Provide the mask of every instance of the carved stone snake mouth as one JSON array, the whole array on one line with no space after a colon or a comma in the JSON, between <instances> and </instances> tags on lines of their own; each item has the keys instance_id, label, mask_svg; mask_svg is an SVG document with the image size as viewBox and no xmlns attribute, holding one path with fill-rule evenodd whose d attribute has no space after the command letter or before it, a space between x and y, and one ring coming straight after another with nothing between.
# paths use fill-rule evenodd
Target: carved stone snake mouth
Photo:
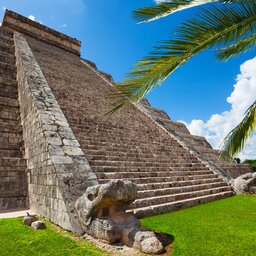
<instances>
[{"instance_id":1,"label":"carved stone snake mouth","mask_svg":"<svg viewBox=\"0 0 256 256\"><path fill-rule=\"evenodd\" d=\"M163 246L154 233L154 232L143 230L140 226L139 222L133 213L129 213L125 212L129 205L136 199L137 193L137 186L128 180L112 180L105 184L92 186L88 188L83 196L78 199L75 205L81 224L85 232L94 237L105 241L111 244L120 241L126 245L150 254L157 254L162 253L164 249Z\"/></svg>"}]
</instances>

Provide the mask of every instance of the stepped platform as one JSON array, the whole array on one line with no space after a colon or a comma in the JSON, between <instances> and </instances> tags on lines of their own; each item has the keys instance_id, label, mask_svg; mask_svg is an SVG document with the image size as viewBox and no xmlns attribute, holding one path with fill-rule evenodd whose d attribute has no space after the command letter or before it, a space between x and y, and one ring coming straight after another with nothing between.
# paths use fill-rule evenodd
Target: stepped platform
<instances>
[{"instance_id":1,"label":"stepped platform","mask_svg":"<svg viewBox=\"0 0 256 256\"><path fill-rule=\"evenodd\" d=\"M27 184L26 161L24 158L24 154L22 132L23 134L20 118L17 83L16 78L16 72L13 33L6 29L0 27L0 211L24 208L27 206Z\"/></svg>"},{"instance_id":2,"label":"stepped platform","mask_svg":"<svg viewBox=\"0 0 256 256\"><path fill-rule=\"evenodd\" d=\"M138 198L129 208L140 218L146 216L184 207L233 195L232 189L220 175L214 172L164 131L135 106L109 117L105 116L110 104L110 100L108 96L112 91L112 79L99 71L89 61L83 60L73 54L68 53L56 47L27 36L26 38L50 86L74 133L100 184L104 184L112 179L128 179L138 185ZM176 123L170 120L169 123L174 124L179 130L189 133L183 124ZM154 112L161 115L161 119L168 118L168 115L161 111ZM61 69L59 63L62 63Z\"/></svg>"},{"instance_id":3,"label":"stepped platform","mask_svg":"<svg viewBox=\"0 0 256 256\"><path fill-rule=\"evenodd\" d=\"M129 210L140 218L192 206L201 203L232 196L234 192L228 182L231 178L252 170L246 165L238 165L234 163L228 163L220 159L216 150L212 149L208 142L202 137L191 135L185 125L171 120L166 112L154 108L144 99L141 104L126 109L111 116L105 116L110 107L111 100L109 96L113 91L114 82L110 75L98 70L95 64L80 57L80 42L13 12L7 11L5 15L3 25L0 29L0 181L0 210L4 210L26 206L26 198L29 197L31 208L64 228L74 231L79 231L79 225L75 211L75 202L89 186L106 183L113 179L127 179L137 184L138 194L136 201L131 204ZM26 173L27 169L29 173L28 178Z\"/></svg>"}]
</instances>

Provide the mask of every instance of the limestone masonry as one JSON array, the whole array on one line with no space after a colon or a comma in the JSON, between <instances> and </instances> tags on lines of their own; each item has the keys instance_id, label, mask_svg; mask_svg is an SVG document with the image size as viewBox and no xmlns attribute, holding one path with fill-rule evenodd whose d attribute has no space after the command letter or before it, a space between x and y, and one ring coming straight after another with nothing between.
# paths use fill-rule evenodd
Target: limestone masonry
<instances>
[{"instance_id":1,"label":"limestone masonry","mask_svg":"<svg viewBox=\"0 0 256 256\"><path fill-rule=\"evenodd\" d=\"M6 11L0 31L0 204L0 211L27 207L66 229L78 232L83 230L74 204L91 186L107 183L113 179L127 179L137 185L137 199L128 207L128 212L133 212L138 218L158 214L233 195L234 191L229 184L230 180L251 171L250 166L226 162L219 158L219 152L213 149L204 138L192 135L183 124L172 121L164 111L153 109L145 99L137 105L108 117L104 114L109 110L110 100L108 96L112 90L113 82L111 76L97 70L96 66L89 61L80 58L80 42L76 40L10 11Z\"/></svg>"}]
</instances>

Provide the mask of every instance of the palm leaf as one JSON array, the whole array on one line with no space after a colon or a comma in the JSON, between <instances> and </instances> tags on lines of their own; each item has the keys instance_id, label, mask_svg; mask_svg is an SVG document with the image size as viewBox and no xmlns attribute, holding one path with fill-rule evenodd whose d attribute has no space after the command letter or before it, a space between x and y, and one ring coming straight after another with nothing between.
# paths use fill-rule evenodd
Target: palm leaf
<instances>
[{"instance_id":1,"label":"palm leaf","mask_svg":"<svg viewBox=\"0 0 256 256\"><path fill-rule=\"evenodd\" d=\"M154 5L142 8L140 8L134 11L133 15L135 19L139 22L147 22L151 21L156 20L169 15L175 12L194 7L215 2L232 4L233 3L247 3L252 2L250 3L256 2L253 0L174 0L170 1L166 1L158 2Z\"/></svg>"},{"instance_id":2,"label":"palm leaf","mask_svg":"<svg viewBox=\"0 0 256 256\"><path fill-rule=\"evenodd\" d=\"M249 51L254 49L256 45L256 35L252 35L226 48L218 49L217 52L217 59L222 61L226 61L230 59L230 58L238 55L242 53L245 53Z\"/></svg>"},{"instance_id":3,"label":"palm leaf","mask_svg":"<svg viewBox=\"0 0 256 256\"><path fill-rule=\"evenodd\" d=\"M155 20L164 17L173 13L184 9L193 7L195 6L205 4L203 3L202 3L197 0L175 0L173 1L165 1L157 3L155 5L138 9L134 11L134 18L140 22L147 22ZM205 3L209 3L213 1L210 0L205 0Z\"/></svg>"},{"instance_id":4,"label":"palm leaf","mask_svg":"<svg viewBox=\"0 0 256 256\"><path fill-rule=\"evenodd\" d=\"M224 143L222 155L227 155L234 156L238 153L243 149L244 149L246 141L247 141L248 137L252 136L254 128L255 128L256 124L256 101L249 107L250 108L246 111L245 116L241 122L228 134L224 141Z\"/></svg>"},{"instance_id":5,"label":"palm leaf","mask_svg":"<svg viewBox=\"0 0 256 256\"><path fill-rule=\"evenodd\" d=\"M160 46L156 47L154 52L150 55L139 61L126 77L122 83L115 87L115 93L118 104L123 101L135 103L145 96L146 93L153 88L158 86L177 68L185 63L196 54L210 47L217 45L225 47L232 45L234 41L239 41L249 34L254 34L256 21L256 6L253 4L235 5L225 6L218 8L214 6L211 8L202 10L197 17L189 20L177 29L177 39L163 42ZM116 106L115 102L112 106Z\"/></svg>"}]
</instances>

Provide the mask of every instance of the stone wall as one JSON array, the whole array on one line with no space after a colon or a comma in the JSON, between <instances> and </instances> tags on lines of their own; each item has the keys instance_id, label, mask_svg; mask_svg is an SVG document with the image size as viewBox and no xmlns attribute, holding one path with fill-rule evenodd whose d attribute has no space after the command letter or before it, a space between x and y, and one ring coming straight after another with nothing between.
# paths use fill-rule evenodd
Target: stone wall
<instances>
[{"instance_id":1,"label":"stone wall","mask_svg":"<svg viewBox=\"0 0 256 256\"><path fill-rule=\"evenodd\" d=\"M28 160L29 182L29 193L31 209L55 223L66 229L78 232L80 231L80 224L75 213L74 206L76 199L82 195L88 186L98 184L96 176L92 171L87 160L84 155L77 140L55 98L49 86L24 37L20 33L15 33L14 37L16 53L17 75L21 116L21 120L23 127L23 133L25 148L25 156Z\"/></svg>"},{"instance_id":2,"label":"stone wall","mask_svg":"<svg viewBox=\"0 0 256 256\"><path fill-rule=\"evenodd\" d=\"M66 35L56 31L37 22L31 20L18 14L8 10L6 10L3 22L3 27L7 27L9 29L13 31L20 32L23 34L27 34L46 42L54 45L76 54L80 56L80 49L81 43L77 40Z\"/></svg>"}]
</instances>

